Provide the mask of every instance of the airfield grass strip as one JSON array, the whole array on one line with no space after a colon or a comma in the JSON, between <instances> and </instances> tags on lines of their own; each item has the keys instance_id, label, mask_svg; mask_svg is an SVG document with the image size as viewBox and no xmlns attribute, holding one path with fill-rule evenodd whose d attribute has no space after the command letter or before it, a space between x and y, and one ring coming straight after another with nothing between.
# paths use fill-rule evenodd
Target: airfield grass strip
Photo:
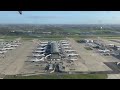
<instances>
[{"instance_id":1,"label":"airfield grass strip","mask_svg":"<svg viewBox=\"0 0 120 90\"><path fill-rule=\"evenodd\" d=\"M40 75L26 76L15 76L11 75L9 76L5 76L4 79L106 79L107 77L107 75L105 74L78 74L64 75L58 75L52 74L54 75Z\"/></svg>"}]
</instances>

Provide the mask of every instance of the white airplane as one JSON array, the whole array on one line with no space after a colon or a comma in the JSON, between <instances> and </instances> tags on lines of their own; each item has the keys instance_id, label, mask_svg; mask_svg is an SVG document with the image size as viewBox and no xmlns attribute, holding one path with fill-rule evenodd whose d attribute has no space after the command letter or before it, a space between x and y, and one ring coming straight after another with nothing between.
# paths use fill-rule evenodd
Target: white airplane
<instances>
[{"instance_id":1,"label":"white airplane","mask_svg":"<svg viewBox=\"0 0 120 90\"><path fill-rule=\"evenodd\" d=\"M3 52L4 53L8 52L6 51L8 50L0 50L1 54Z\"/></svg>"},{"instance_id":2,"label":"white airplane","mask_svg":"<svg viewBox=\"0 0 120 90\"><path fill-rule=\"evenodd\" d=\"M39 53L44 53L45 51L46 50L40 51L42 50L36 50L32 52Z\"/></svg>"},{"instance_id":3,"label":"white airplane","mask_svg":"<svg viewBox=\"0 0 120 90\"><path fill-rule=\"evenodd\" d=\"M75 52L75 50L65 50L65 52Z\"/></svg>"},{"instance_id":4,"label":"white airplane","mask_svg":"<svg viewBox=\"0 0 120 90\"><path fill-rule=\"evenodd\" d=\"M5 48L1 48L0 50L2 51L6 51L6 49Z\"/></svg>"},{"instance_id":5,"label":"white airplane","mask_svg":"<svg viewBox=\"0 0 120 90\"><path fill-rule=\"evenodd\" d=\"M62 44L63 46L67 46L71 45L67 43L66 44Z\"/></svg>"},{"instance_id":6,"label":"white airplane","mask_svg":"<svg viewBox=\"0 0 120 90\"><path fill-rule=\"evenodd\" d=\"M108 46L116 46L113 44L108 44Z\"/></svg>"},{"instance_id":7,"label":"white airplane","mask_svg":"<svg viewBox=\"0 0 120 90\"><path fill-rule=\"evenodd\" d=\"M120 48L120 46L117 46L117 48Z\"/></svg>"},{"instance_id":8,"label":"white airplane","mask_svg":"<svg viewBox=\"0 0 120 90\"><path fill-rule=\"evenodd\" d=\"M20 45L15 44L11 44L10 47L18 47Z\"/></svg>"},{"instance_id":9,"label":"white airplane","mask_svg":"<svg viewBox=\"0 0 120 90\"><path fill-rule=\"evenodd\" d=\"M60 42L63 44L69 44L67 41L65 42Z\"/></svg>"},{"instance_id":10,"label":"white airplane","mask_svg":"<svg viewBox=\"0 0 120 90\"><path fill-rule=\"evenodd\" d=\"M117 62L117 66L118 64L119 66L120 62Z\"/></svg>"},{"instance_id":11,"label":"white airplane","mask_svg":"<svg viewBox=\"0 0 120 90\"><path fill-rule=\"evenodd\" d=\"M105 49L107 50L103 50L99 49L98 51L101 53L111 52L110 51L110 50Z\"/></svg>"},{"instance_id":12,"label":"white airplane","mask_svg":"<svg viewBox=\"0 0 120 90\"><path fill-rule=\"evenodd\" d=\"M44 44L48 44L48 41L44 41L43 43L43 41L39 43Z\"/></svg>"},{"instance_id":13,"label":"white airplane","mask_svg":"<svg viewBox=\"0 0 120 90\"><path fill-rule=\"evenodd\" d=\"M52 55L50 54L48 55L47 56L46 54L45 59L48 59L46 58Z\"/></svg>"},{"instance_id":14,"label":"white airplane","mask_svg":"<svg viewBox=\"0 0 120 90\"><path fill-rule=\"evenodd\" d=\"M39 47L40 48L36 48L36 50L45 50L45 48Z\"/></svg>"},{"instance_id":15,"label":"white airplane","mask_svg":"<svg viewBox=\"0 0 120 90\"><path fill-rule=\"evenodd\" d=\"M69 60L70 60L74 61L79 59L75 58L70 58Z\"/></svg>"},{"instance_id":16,"label":"white airplane","mask_svg":"<svg viewBox=\"0 0 120 90\"><path fill-rule=\"evenodd\" d=\"M109 53L104 53L102 54L106 56L107 55L112 55Z\"/></svg>"},{"instance_id":17,"label":"white airplane","mask_svg":"<svg viewBox=\"0 0 120 90\"><path fill-rule=\"evenodd\" d=\"M5 50L12 50L16 48L13 47L4 47Z\"/></svg>"},{"instance_id":18,"label":"white airplane","mask_svg":"<svg viewBox=\"0 0 120 90\"><path fill-rule=\"evenodd\" d=\"M66 49L71 49L71 47L67 46L62 48Z\"/></svg>"},{"instance_id":19,"label":"white airplane","mask_svg":"<svg viewBox=\"0 0 120 90\"><path fill-rule=\"evenodd\" d=\"M67 56L78 56L78 54L70 53L72 54L67 54Z\"/></svg>"},{"instance_id":20,"label":"white airplane","mask_svg":"<svg viewBox=\"0 0 120 90\"><path fill-rule=\"evenodd\" d=\"M66 47L70 47L70 45L68 44L63 44L59 46Z\"/></svg>"},{"instance_id":21,"label":"white airplane","mask_svg":"<svg viewBox=\"0 0 120 90\"><path fill-rule=\"evenodd\" d=\"M4 54L4 52L2 51L0 51L0 54Z\"/></svg>"},{"instance_id":22,"label":"white airplane","mask_svg":"<svg viewBox=\"0 0 120 90\"><path fill-rule=\"evenodd\" d=\"M39 44L39 46L44 47L48 44Z\"/></svg>"},{"instance_id":23,"label":"white airplane","mask_svg":"<svg viewBox=\"0 0 120 90\"><path fill-rule=\"evenodd\" d=\"M29 60L31 62L35 62L44 61L44 57L43 57L40 59L37 58Z\"/></svg>"},{"instance_id":24,"label":"white airplane","mask_svg":"<svg viewBox=\"0 0 120 90\"><path fill-rule=\"evenodd\" d=\"M34 57L38 57L45 56L44 54L33 54Z\"/></svg>"}]
</instances>

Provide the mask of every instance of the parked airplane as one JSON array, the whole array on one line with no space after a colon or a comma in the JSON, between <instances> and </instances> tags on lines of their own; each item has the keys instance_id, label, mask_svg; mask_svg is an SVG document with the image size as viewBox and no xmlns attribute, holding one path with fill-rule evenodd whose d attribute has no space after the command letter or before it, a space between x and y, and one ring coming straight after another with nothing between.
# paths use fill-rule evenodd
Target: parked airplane
<instances>
[{"instance_id":1,"label":"parked airplane","mask_svg":"<svg viewBox=\"0 0 120 90\"><path fill-rule=\"evenodd\" d=\"M99 49L98 51L101 53L104 53L109 52L111 51L106 49L104 50Z\"/></svg>"},{"instance_id":2,"label":"parked airplane","mask_svg":"<svg viewBox=\"0 0 120 90\"><path fill-rule=\"evenodd\" d=\"M61 44L64 46L69 46L71 44Z\"/></svg>"},{"instance_id":3,"label":"parked airplane","mask_svg":"<svg viewBox=\"0 0 120 90\"><path fill-rule=\"evenodd\" d=\"M44 54L33 54L34 57L38 57L45 56Z\"/></svg>"},{"instance_id":4,"label":"parked airplane","mask_svg":"<svg viewBox=\"0 0 120 90\"><path fill-rule=\"evenodd\" d=\"M1 48L0 52L2 53L6 53L8 51L6 50L2 50Z\"/></svg>"},{"instance_id":5,"label":"parked airplane","mask_svg":"<svg viewBox=\"0 0 120 90\"><path fill-rule=\"evenodd\" d=\"M70 57L71 56L78 56L78 54L70 53L72 54L68 54L66 55Z\"/></svg>"},{"instance_id":6,"label":"parked airplane","mask_svg":"<svg viewBox=\"0 0 120 90\"><path fill-rule=\"evenodd\" d=\"M71 58L69 59L73 61L78 60L77 58Z\"/></svg>"},{"instance_id":7,"label":"parked airplane","mask_svg":"<svg viewBox=\"0 0 120 90\"><path fill-rule=\"evenodd\" d=\"M66 44L70 44L67 42L61 42L62 45Z\"/></svg>"},{"instance_id":8,"label":"parked airplane","mask_svg":"<svg viewBox=\"0 0 120 90\"><path fill-rule=\"evenodd\" d=\"M48 44L48 41L41 41L43 42L39 42L42 44Z\"/></svg>"},{"instance_id":9,"label":"parked airplane","mask_svg":"<svg viewBox=\"0 0 120 90\"><path fill-rule=\"evenodd\" d=\"M117 62L117 65L120 65L120 62Z\"/></svg>"},{"instance_id":10,"label":"parked airplane","mask_svg":"<svg viewBox=\"0 0 120 90\"><path fill-rule=\"evenodd\" d=\"M4 52L2 51L0 51L0 54L4 54Z\"/></svg>"},{"instance_id":11,"label":"parked airplane","mask_svg":"<svg viewBox=\"0 0 120 90\"><path fill-rule=\"evenodd\" d=\"M20 45L23 44L18 42L14 44Z\"/></svg>"},{"instance_id":12,"label":"parked airplane","mask_svg":"<svg viewBox=\"0 0 120 90\"><path fill-rule=\"evenodd\" d=\"M48 55L47 56L46 54L45 59L48 59L46 58L52 55L50 54Z\"/></svg>"},{"instance_id":13,"label":"parked airplane","mask_svg":"<svg viewBox=\"0 0 120 90\"><path fill-rule=\"evenodd\" d=\"M31 62L35 62L44 61L44 57L40 58L42 59L37 58L29 60Z\"/></svg>"},{"instance_id":14,"label":"parked airplane","mask_svg":"<svg viewBox=\"0 0 120 90\"><path fill-rule=\"evenodd\" d=\"M42 50L36 50L32 52L39 53L45 53L45 50L41 51Z\"/></svg>"},{"instance_id":15,"label":"parked airplane","mask_svg":"<svg viewBox=\"0 0 120 90\"><path fill-rule=\"evenodd\" d=\"M0 50L2 51L6 51L6 49L5 48L1 48Z\"/></svg>"},{"instance_id":16,"label":"parked airplane","mask_svg":"<svg viewBox=\"0 0 120 90\"><path fill-rule=\"evenodd\" d=\"M18 47L20 45L14 44L9 45L12 47Z\"/></svg>"},{"instance_id":17,"label":"parked airplane","mask_svg":"<svg viewBox=\"0 0 120 90\"><path fill-rule=\"evenodd\" d=\"M12 50L16 48L13 47L4 47L5 50Z\"/></svg>"},{"instance_id":18,"label":"parked airplane","mask_svg":"<svg viewBox=\"0 0 120 90\"><path fill-rule=\"evenodd\" d=\"M67 46L62 48L66 49L71 49L71 47Z\"/></svg>"},{"instance_id":19,"label":"parked airplane","mask_svg":"<svg viewBox=\"0 0 120 90\"><path fill-rule=\"evenodd\" d=\"M39 46L44 47L48 44L39 44Z\"/></svg>"},{"instance_id":20,"label":"parked airplane","mask_svg":"<svg viewBox=\"0 0 120 90\"><path fill-rule=\"evenodd\" d=\"M42 51L46 49L44 48L43 48L39 47L41 48L36 48L36 50L42 50Z\"/></svg>"},{"instance_id":21,"label":"parked airplane","mask_svg":"<svg viewBox=\"0 0 120 90\"><path fill-rule=\"evenodd\" d=\"M114 47L116 45L112 44L108 44L108 46Z\"/></svg>"},{"instance_id":22,"label":"parked airplane","mask_svg":"<svg viewBox=\"0 0 120 90\"><path fill-rule=\"evenodd\" d=\"M65 50L65 52L77 52L74 50Z\"/></svg>"}]
</instances>

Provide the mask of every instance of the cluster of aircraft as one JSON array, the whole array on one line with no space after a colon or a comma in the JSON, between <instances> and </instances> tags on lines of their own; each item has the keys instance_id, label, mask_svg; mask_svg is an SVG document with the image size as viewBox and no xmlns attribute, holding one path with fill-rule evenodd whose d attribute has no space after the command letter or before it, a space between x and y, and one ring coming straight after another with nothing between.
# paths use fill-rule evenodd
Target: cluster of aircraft
<instances>
[{"instance_id":1,"label":"cluster of aircraft","mask_svg":"<svg viewBox=\"0 0 120 90\"><path fill-rule=\"evenodd\" d=\"M62 48L66 55L69 59L70 60L77 60L77 57L80 55L76 54L76 51L72 49L72 48L67 40L62 40L64 41L61 41Z\"/></svg>"},{"instance_id":2,"label":"cluster of aircraft","mask_svg":"<svg viewBox=\"0 0 120 90\"><path fill-rule=\"evenodd\" d=\"M44 61L47 57L51 55L51 54L45 56L46 44L47 46L48 42L39 42L41 43L37 45L39 46L33 51L33 55L31 56L35 57L28 61L32 62L35 62Z\"/></svg>"},{"instance_id":3,"label":"cluster of aircraft","mask_svg":"<svg viewBox=\"0 0 120 90\"><path fill-rule=\"evenodd\" d=\"M7 50L12 50L17 48L15 47L19 47L18 46L22 44L20 43L10 43L12 44L8 43L6 44L2 44L5 45L1 48L0 49L0 54L3 54L7 52Z\"/></svg>"}]
</instances>

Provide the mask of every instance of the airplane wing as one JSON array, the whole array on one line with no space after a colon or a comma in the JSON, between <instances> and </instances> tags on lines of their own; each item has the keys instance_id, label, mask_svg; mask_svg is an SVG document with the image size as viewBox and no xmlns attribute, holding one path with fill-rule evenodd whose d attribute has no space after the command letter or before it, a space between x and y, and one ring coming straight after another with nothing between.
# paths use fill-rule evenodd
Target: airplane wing
<instances>
[{"instance_id":1,"label":"airplane wing","mask_svg":"<svg viewBox=\"0 0 120 90\"><path fill-rule=\"evenodd\" d=\"M22 11L19 11L20 14L22 14Z\"/></svg>"}]
</instances>

